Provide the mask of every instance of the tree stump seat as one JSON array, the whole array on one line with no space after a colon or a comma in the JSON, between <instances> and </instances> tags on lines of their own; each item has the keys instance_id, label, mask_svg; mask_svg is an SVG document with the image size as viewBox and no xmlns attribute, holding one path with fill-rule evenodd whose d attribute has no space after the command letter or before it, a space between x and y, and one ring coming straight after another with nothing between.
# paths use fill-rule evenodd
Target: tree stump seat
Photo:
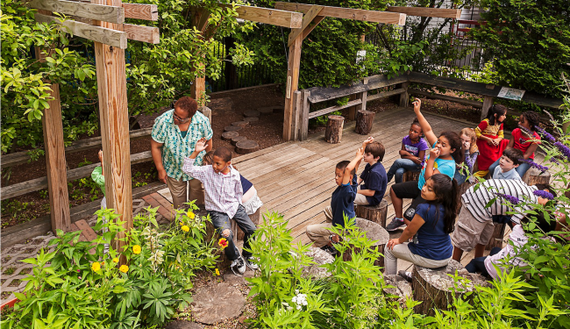
<instances>
[{"instance_id":1,"label":"tree stump seat","mask_svg":"<svg viewBox=\"0 0 570 329\"><path fill-rule=\"evenodd\" d=\"M476 286L485 286L490 287L490 285L483 276L474 273L470 273L458 262L454 260L450 260L449 264L444 267L432 269L414 265L412 280L413 297L415 301L421 301L422 303L414 307L414 312L434 316L434 308L445 310L453 303L453 293L457 298L462 293L474 291ZM462 292L453 292L454 280L448 274L454 275L456 271L458 275L470 281L468 284L459 281L457 290ZM472 294L470 298L474 298Z\"/></svg>"},{"instance_id":2,"label":"tree stump seat","mask_svg":"<svg viewBox=\"0 0 570 329\"><path fill-rule=\"evenodd\" d=\"M403 176L403 182L412 181L418 181L419 179L420 172L416 172L406 171Z\"/></svg>"},{"instance_id":3,"label":"tree stump seat","mask_svg":"<svg viewBox=\"0 0 570 329\"><path fill-rule=\"evenodd\" d=\"M550 182L551 175L549 171L541 172L537 169L533 167L528 170L527 171L523 176L522 179L526 184L530 186L538 184L549 184Z\"/></svg>"},{"instance_id":4,"label":"tree stump seat","mask_svg":"<svg viewBox=\"0 0 570 329\"><path fill-rule=\"evenodd\" d=\"M379 205L373 206L368 206L360 205L356 206L355 212L357 217L364 218L378 224L385 229L386 225L386 218L387 216L388 202L385 200L383 198Z\"/></svg>"},{"instance_id":5,"label":"tree stump seat","mask_svg":"<svg viewBox=\"0 0 570 329\"><path fill-rule=\"evenodd\" d=\"M336 144L341 142L342 135L344 124L344 117L337 115L329 115L326 127L325 134L325 141L332 144Z\"/></svg>"},{"instance_id":6,"label":"tree stump seat","mask_svg":"<svg viewBox=\"0 0 570 329\"><path fill-rule=\"evenodd\" d=\"M369 134L372 129L373 122L374 120L375 112L371 111L364 110L360 110L357 112L356 119L355 132L362 135L366 135Z\"/></svg>"},{"instance_id":7,"label":"tree stump seat","mask_svg":"<svg viewBox=\"0 0 570 329\"><path fill-rule=\"evenodd\" d=\"M231 229L234 233L234 242L237 244L238 241L243 241L245 236L245 233L240 229L235 220L231 220ZM259 224L260 218L260 207L254 214L250 215L249 216L252 221L255 224L256 228Z\"/></svg>"},{"instance_id":8,"label":"tree stump seat","mask_svg":"<svg viewBox=\"0 0 570 329\"><path fill-rule=\"evenodd\" d=\"M356 226L362 230L365 234L368 239L376 241L373 247L381 253L380 257L373 264L377 266L384 267L384 250L385 246L389 239L389 234L383 227L376 223L369 220L356 217ZM352 258L352 252L349 248L342 256L344 261L350 261ZM359 252L355 247L355 252Z\"/></svg>"},{"instance_id":9,"label":"tree stump seat","mask_svg":"<svg viewBox=\"0 0 570 329\"><path fill-rule=\"evenodd\" d=\"M494 223L494 231L492 236L485 248L486 250L490 250L495 247L503 248L504 239L505 231L507 225L502 223Z\"/></svg>"}]
</instances>

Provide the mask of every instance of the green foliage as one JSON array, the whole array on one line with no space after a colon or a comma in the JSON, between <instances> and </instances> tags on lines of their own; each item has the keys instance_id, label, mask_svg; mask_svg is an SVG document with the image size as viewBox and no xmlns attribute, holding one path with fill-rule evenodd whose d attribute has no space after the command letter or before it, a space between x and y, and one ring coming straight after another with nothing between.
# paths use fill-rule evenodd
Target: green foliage
<instances>
[{"instance_id":1,"label":"green foliage","mask_svg":"<svg viewBox=\"0 0 570 329\"><path fill-rule=\"evenodd\" d=\"M49 241L56 249L52 252L40 251L37 257L24 260L34 266L31 274L25 279L28 283L23 294L16 293L21 302L15 305L14 312L7 314L2 320L2 328L132 328L144 325L162 324L178 310L184 309L192 300L188 291L192 286L190 280L198 269L212 267L215 259L214 253L215 249L204 241L206 219L195 216L190 210L186 213L178 211L176 223L165 230L159 229L155 217L157 209L148 208L148 215L139 215L134 218L135 228L126 234L126 238L119 238L124 232L123 224L111 209L98 211L98 223L94 228L99 234L94 247L91 241L79 241L79 232L65 233L58 231L58 238ZM127 247L121 252L113 249L113 239L127 239ZM127 259L128 265L119 265L119 258ZM107 244L109 249L107 254L103 252Z\"/></svg>"},{"instance_id":2,"label":"green foliage","mask_svg":"<svg viewBox=\"0 0 570 329\"><path fill-rule=\"evenodd\" d=\"M485 46L484 58L491 61L495 73L484 78L496 84L532 91L558 98L562 96L562 87L558 81L562 72L570 72L570 68L566 63L570 62L570 16L568 12L568 0L560 0L541 1L533 0L528 1L508 0L479 0L480 5L485 11L481 13L482 20L487 22L470 31L474 38Z\"/></svg>"}]
</instances>

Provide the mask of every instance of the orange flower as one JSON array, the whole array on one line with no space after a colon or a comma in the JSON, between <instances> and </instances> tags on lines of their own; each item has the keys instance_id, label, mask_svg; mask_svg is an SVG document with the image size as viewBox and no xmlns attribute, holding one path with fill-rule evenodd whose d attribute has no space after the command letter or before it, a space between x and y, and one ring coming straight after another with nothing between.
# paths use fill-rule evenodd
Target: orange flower
<instances>
[{"instance_id":1,"label":"orange flower","mask_svg":"<svg viewBox=\"0 0 570 329\"><path fill-rule=\"evenodd\" d=\"M228 241L224 238L220 238L219 242L218 240L218 245L223 249L227 247L228 245Z\"/></svg>"},{"instance_id":2,"label":"orange flower","mask_svg":"<svg viewBox=\"0 0 570 329\"><path fill-rule=\"evenodd\" d=\"M119 271L124 272L122 273L127 273L129 269L130 268L126 265L122 265L121 267L120 265Z\"/></svg>"}]
</instances>

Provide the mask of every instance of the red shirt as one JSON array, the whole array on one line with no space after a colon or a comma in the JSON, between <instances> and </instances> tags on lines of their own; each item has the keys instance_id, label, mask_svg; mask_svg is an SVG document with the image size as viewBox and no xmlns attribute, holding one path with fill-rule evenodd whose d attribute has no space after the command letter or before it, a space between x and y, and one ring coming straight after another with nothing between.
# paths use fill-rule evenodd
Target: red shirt
<instances>
[{"instance_id":1,"label":"red shirt","mask_svg":"<svg viewBox=\"0 0 570 329\"><path fill-rule=\"evenodd\" d=\"M533 137L529 137L528 135L524 133L518 127L512 131L512 138L514 142L513 148L520 150L524 153L533 143L540 144L540 136L535 132L533 132ZM529 159L534 159L534 153L532 153ZM535 141L528 141L533 140Z\"/></svg>"}]
</instances>

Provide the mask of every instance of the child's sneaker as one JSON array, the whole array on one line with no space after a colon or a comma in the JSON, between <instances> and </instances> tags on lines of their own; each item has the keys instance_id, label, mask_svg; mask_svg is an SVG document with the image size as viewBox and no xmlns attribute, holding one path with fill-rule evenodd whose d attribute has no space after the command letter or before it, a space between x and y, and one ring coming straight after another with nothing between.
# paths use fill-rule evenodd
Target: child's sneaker
<instances>
[{"instance_id":1,"label":"child's sneaker","mask_svg":"<svg viewBox=\"0 0 570 329\"><path fill-rule=\"evenodd\" d=\"M338 252L335 247L327 245L324 246L320 248L325 251L331 255L334 256L338 254Z\"/></svg>"},{"instance_id":2,"label":"child's sneaker","mask_svg":"<svg viewBox=\"0 0 570 329\"><path fill-rule=\"evenodd\" d=\"M259 269L259 266L254 262L252 257L243 257L245 261L245 265L252 270L255 271Z\"/></svg>"},{"instance_id":3,"label":"child's sneaker","mask_svg":"<svg viewBox=\"0 0 570 329\"><path fill-rule=\"evenodd\" d=\"M412 273L407 271L401 270L399 272L398 270L398 275L406 280L406 281L411 282L413 281L412 274Z\"/></svg>"},{"instance_id":4,"label":"child's sneaker","mask_svg":"<svg viewBox=\"0 0 570 329\"><path fill-rule=\"evenodd\" d=\"M237 259L233 260L230 266L230 268L235 275L240 275L244 274L246 269L246 265L242 257L240 255ZM237 271L239 273L236 273L236 269Z\"/></svg>"},{"instance_id":5,"label":"child's sneaker","mask_svg":"<svg viewBox=\"0 0 570 329\"><path fill-rule=\"evenodd\" d=\"M397 229L405 224L403 220L403 219L394 218L386 227L386 229L388 232L392 232L397 230Z\"/></svg>"}]
</instances>

